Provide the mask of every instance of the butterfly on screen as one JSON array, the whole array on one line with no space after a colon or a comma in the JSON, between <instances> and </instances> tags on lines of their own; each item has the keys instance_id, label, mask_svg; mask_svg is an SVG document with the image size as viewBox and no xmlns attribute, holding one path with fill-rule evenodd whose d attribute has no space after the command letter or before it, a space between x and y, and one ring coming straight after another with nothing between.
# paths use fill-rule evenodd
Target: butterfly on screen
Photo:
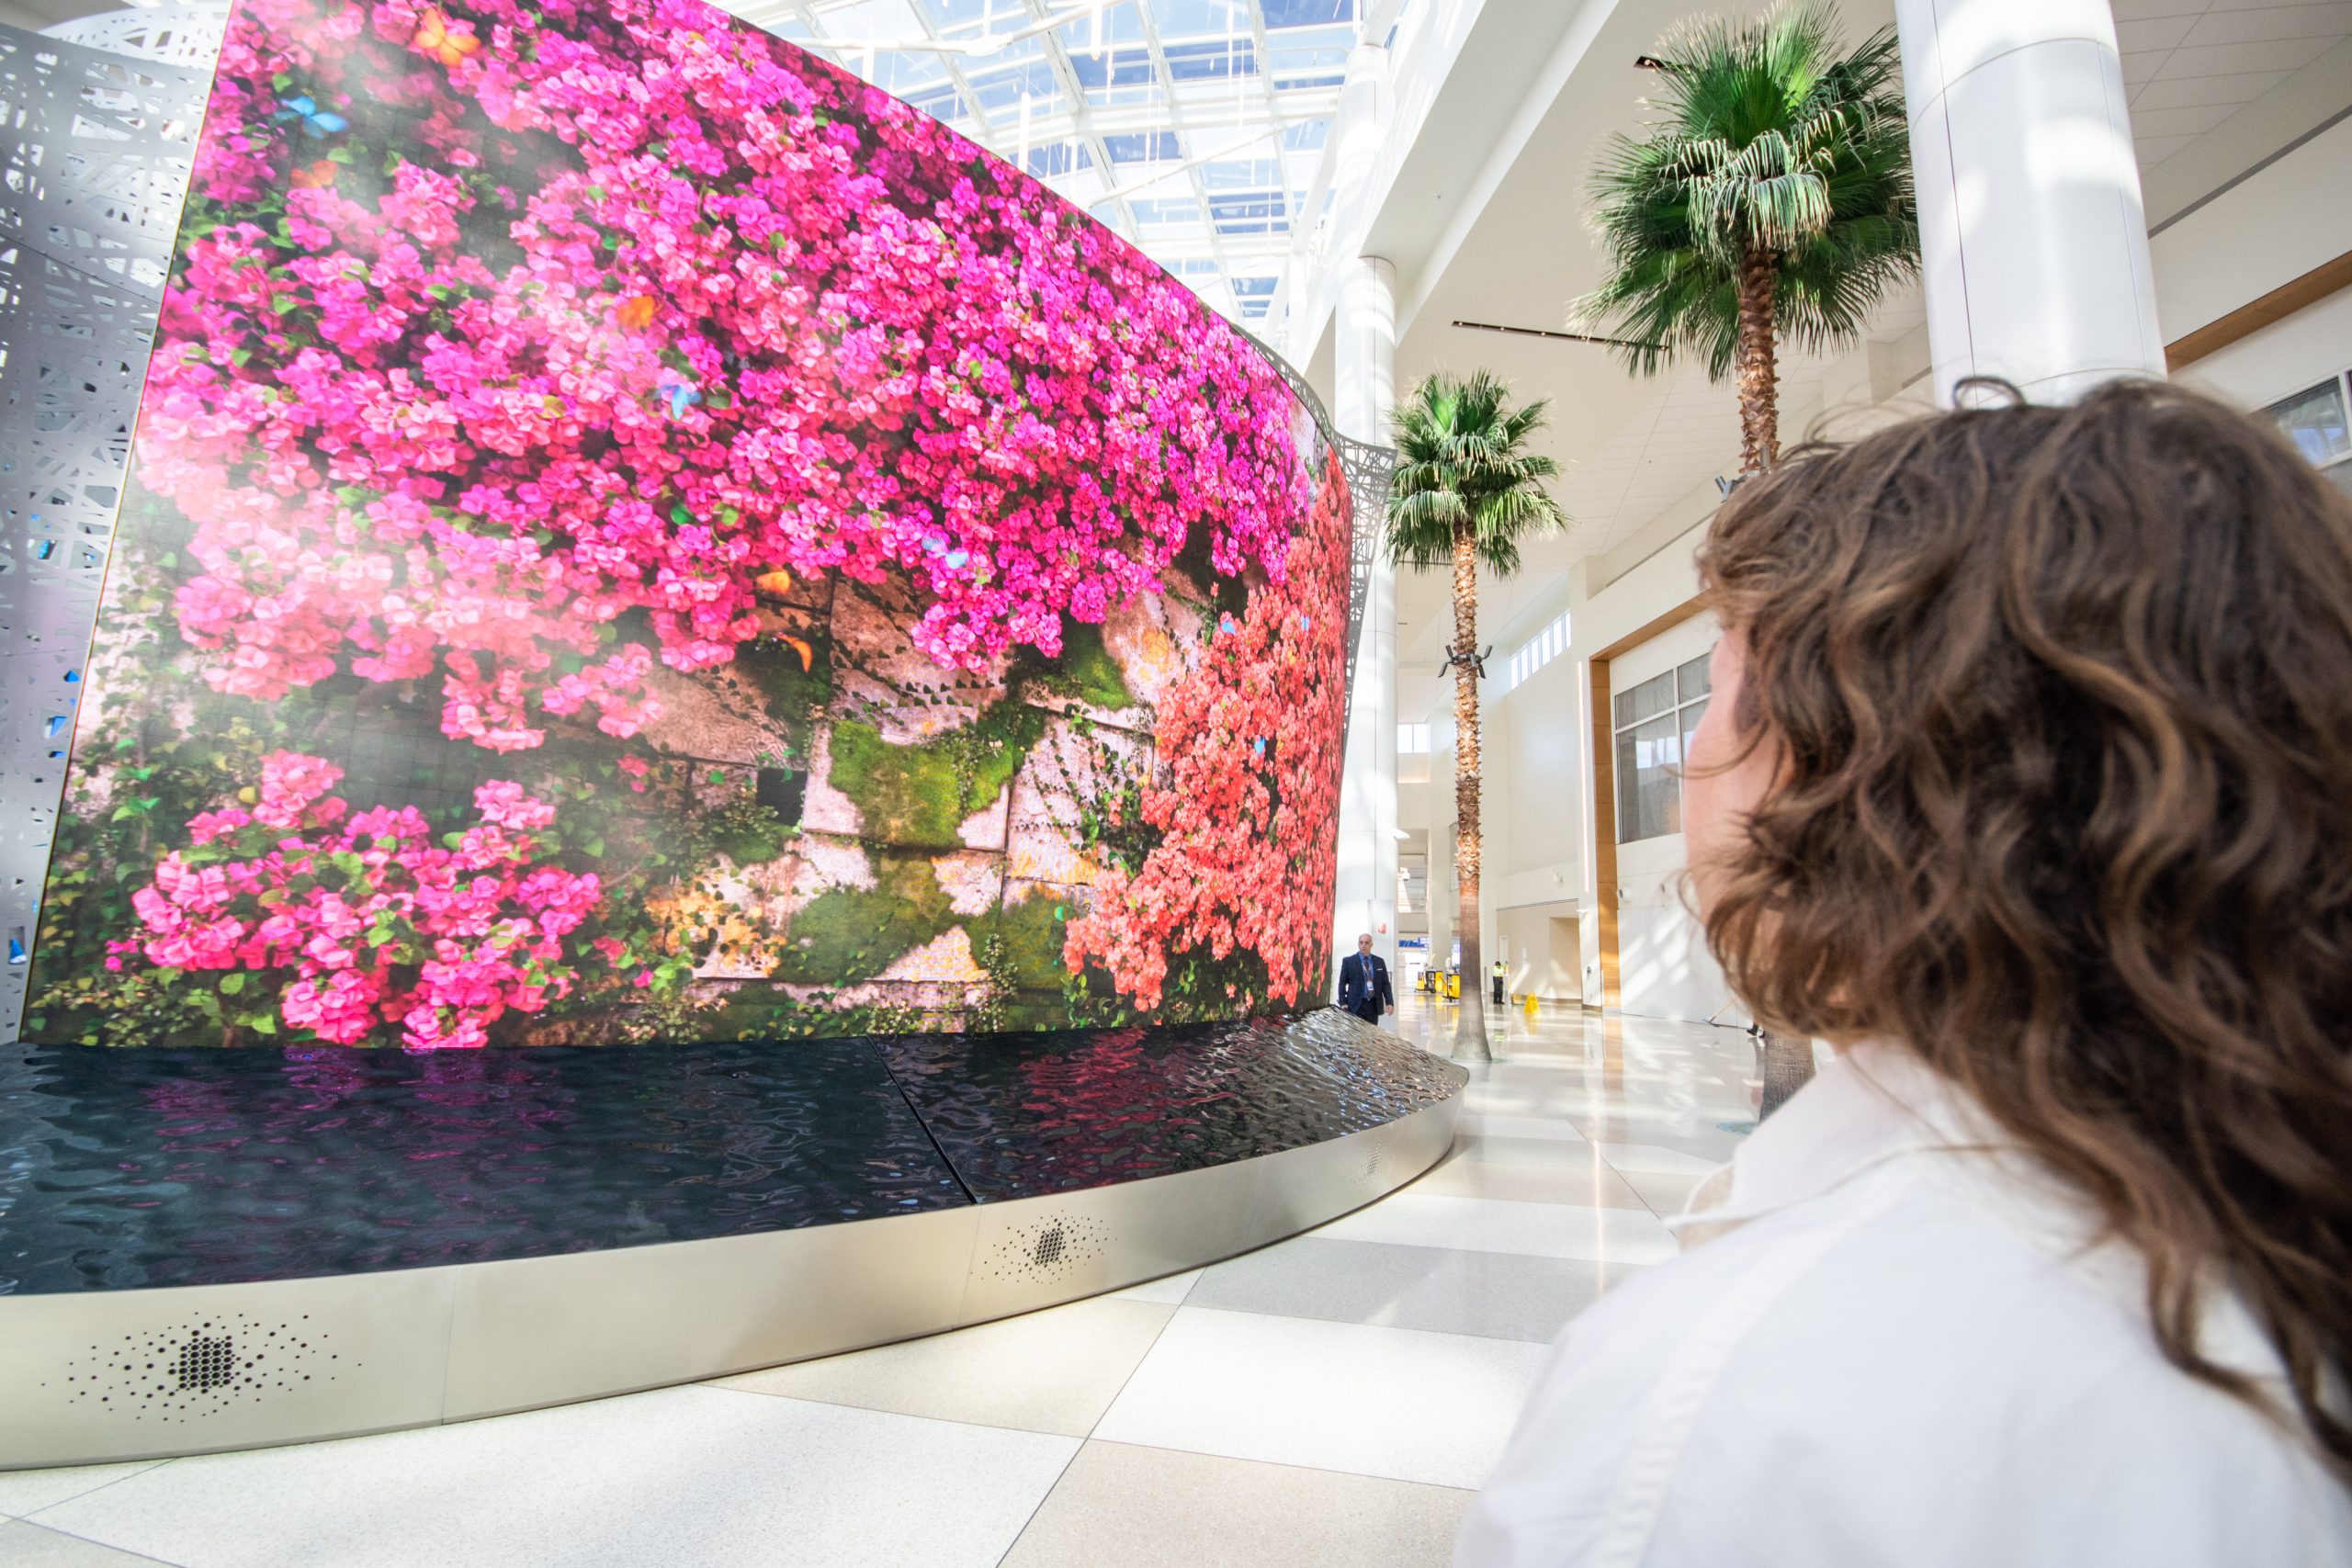
<instances>
[{"instance_id":1,"label":"butterfly on screen","mask_svg":"<svg viewBox=\"0 0 2352 1568\"><path fill-rule=\"evenodd\" d=\"M436 9L427 9L423 15L412 41L412 47L436 60L446 67L453 69L481 49L481 39L469 32L452 31L445 15Z\"/></svg>"},{"instance_id":2,"label":"butterfly on screen","mask_svg":"<svg viewBox=\"0 0 2352 1568\"><path fill-rule=\"evenodd\" d=\"M349 123L345 117L329 111L322 111L309 95L284 97L273 118L281 122L299 120L305 135L316 140L345 130Z\"/></svg>"},{"instance_id":3,"label":"butterfly on screen","mask_svg":"<svg viewBox=\"0 0 2352 1568\"><path fill-rule=\"evenodd\" d=\"M673 419L682 419L687 408L704 401L702 393L693 386L682 380L664 382L658 390L668 401Z\"/></svg>"},{"instance_id":4,"label":"butterfly on screen","mask_svg":"<svg viewBox=\"0 0 2352 1568\"><path fill-rule=\"evenodd\" d=\"M762 592L778 596L788 594L793 589L795 581L789 571L780 568L767 571L754 578L754 586Z\"/></svg>"},{"instance_id":5,"label":"butterfly on screen","mask_svg":"<svg viewBox=\"0 0 2352 1568\"><path fill-rule=\"evenodd\" d=\"M1233 616L1228 613L1221 615L1218 630L1220 635L1229 635L1237 633L1239 628Z\"/></svg>"},{"instance_id":6,"label":"butterfly on screen","mask_svg":"<svg viewBox=\"0 0 2352 1568\"><path fill-rule=\"evenodd\" d=\"M651 296L635 296L624 301L616 311L616 323L626 330L640 330L650 324L657 308L657 301Z\"/></svg>"},{"instance_id":7,"label":"butterfly on screen","mask_svg":"<svg viewBox=\"0 0 2352 1568\"><path fill-rule=\"evenodd\" d=\"M805 673L812 668L813 650L809 643L802 639L784 634L779 639L797 653L802 665Z\"/></svg>"},{"instance_id":8,"label":"butterfly on screen","mask_svg":"<svg viewBox=\"0 0 2352 1568\"><path fill-rule=\"evenodd\" d=\"M963 548L950 548L944 536L934 534L926 536L922 542L926 552L941 559L950 570L960 570L969 562L969 551Z\"/></svg>"},{"instance_id":9,"label":"butterfly on screen","mask_svg":"<svg viewBox=\"0 0 2352 1568\"><path fill-rule=\"evenodd\" d=\"M1256 739L1253 742L1253 752L1255 756L1261 758L1266 754L1267 742L1265 739L1261 737Z\"/></svg>"},{"instance_id":10,"label":"butterfly on screen","mask_svg":"<svg viewBox=\"0 0 2352 1568\"><path fill-rule=\"evenodd\" d=\"M309 165L296 168L291 174L291 186L297 189L317 189L333 187L336 178L336 166L332 161L322 159Z\"/></svg>"}]
</instances>

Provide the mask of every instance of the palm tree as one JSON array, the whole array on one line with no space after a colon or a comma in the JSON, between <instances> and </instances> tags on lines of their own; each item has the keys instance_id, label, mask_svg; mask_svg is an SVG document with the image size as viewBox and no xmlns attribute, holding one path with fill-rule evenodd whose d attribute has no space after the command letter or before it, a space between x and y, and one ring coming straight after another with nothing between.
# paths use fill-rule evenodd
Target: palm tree
<instances>
[{"instance_id":1,"label":"palm tree","mask_svg":"<svg viewBox=\"0 0 2352 1568\"><path fill-rule=\"evenodd\" d=\"M1485 1020L1479 942L1480 783L1478 681L1484 670L1476 646L1477 570L1503 578L1517 573L1521 539L1565 525L1566 518L1541 483L1558 473L1555 459L1524 451L1529 438L1544 425L1548 400L1512 409L1507 385L1487 371L1459 378L1435 373L1418 385L1393 416L1398 457L1385 518L1385 552L1393 564L1424 569L1451 567L1454 636L1445 663L1455 678L1456 869L1464 983L1455 1053L1473 1061L1491 1061Z\"/></svg>"},{"instance_id":2,"label":"palm tree","mask_svg":"<svg viewBox=\"0 0 2352 1568\"><path fill-rule=\"evenodd\" d=\"M1645 376L1687 355L1702 356L1712 380L1736 374L1741 405L1743 474L1759 472L1778 459L1777 339L1814 353L1857 343L1868 313L1890 288L1918 274L1918 236L1894 30L1881 28L1850 54L1844 54L1834 11L1820 0L1785 0L1755 19L1693 18L1668 35L1652 59L1665 84L1655 119L1636 137L1612 136L1594 174L1594 219L1608 261L1605 281L1574 308L1581 321L1605 326L1634 370Z\"/></svg>"},{"instance_id":3,"label":"palm tree","mask_svg":"<svg viewBox=\"0 0 2352 1568\"><path fill-rule=\"evenodd\" d=\"M1858 342L1868 313L1891 287L1917 276L1918 235L1894 31L1883 28L1846 55L1832 8L1819 0L1784 0L1756 19L1693 18L1668 35L1650 60L1665 80L1657 118L1638 137L1612 136L1594 175L1594 214L1610 269L1600 287L1576 305L1577 317L1606 328L1634 372L1650 375L1684 355L1702 356L1712 380L1736 374L1740 401L1743 477L1768 468L1778 459L1777 352L1780 338L1815 353ZM1769 1031L1763 1037L1764 1115L1769 1115L1813 1073L1811 1042Z\"/></svg>"}]
</instances>

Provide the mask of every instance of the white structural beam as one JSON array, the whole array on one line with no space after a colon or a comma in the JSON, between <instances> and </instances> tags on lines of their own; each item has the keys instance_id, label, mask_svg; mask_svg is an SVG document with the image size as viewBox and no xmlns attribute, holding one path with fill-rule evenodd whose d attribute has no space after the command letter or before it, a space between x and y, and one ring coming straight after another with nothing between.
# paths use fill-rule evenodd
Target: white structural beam
<instances>
[{"instance_id":1,"label":"white structural beam","mask_svg":"<svg viewBox=\"0 0 2352 1568\"><path fill-rule=\"evenodd\" d=\"M1969 376L1996 377L2015 384L2032 402L2064 402L2117 376L2165 374L2145 220L2112 13L2104 0L1896 0L1918 203L1934 389L1939 405L1952 406L1957 384Z\"/></svg>"}]
</instances>

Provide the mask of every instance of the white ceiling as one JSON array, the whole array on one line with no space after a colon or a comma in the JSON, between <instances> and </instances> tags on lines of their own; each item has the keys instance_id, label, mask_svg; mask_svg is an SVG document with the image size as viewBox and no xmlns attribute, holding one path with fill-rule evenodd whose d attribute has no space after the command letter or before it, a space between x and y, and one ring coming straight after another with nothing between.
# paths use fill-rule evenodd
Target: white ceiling
<instances>
[{"instance_id":1,"label":"white ceiling","mask_svg":"<svg viewBox=\"0 0 2352 1568\"><path fill-rule=\"evenodd\" d=\"M2143 170L2160 164L2352 32L2352 1L2288 6L2229 0L2113 0L2136 148Z\"/></svg>"}]
</instances>

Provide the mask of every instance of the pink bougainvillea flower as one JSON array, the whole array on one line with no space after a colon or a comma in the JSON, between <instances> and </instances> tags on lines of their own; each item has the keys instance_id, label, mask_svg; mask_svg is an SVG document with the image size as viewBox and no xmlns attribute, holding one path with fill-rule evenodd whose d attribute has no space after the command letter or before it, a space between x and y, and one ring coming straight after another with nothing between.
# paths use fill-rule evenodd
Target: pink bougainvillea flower
<instances>
[{"instance_id":1,"label":"pink bougainvillea flower","mask_svg":"<svg viewBox=\"0 0 2352 1568\"><path fill-rule=\"evenodd\" d=\"M540 746L552 718L630 737L653 717L652 660L686 672L723 664L759 632L762 589L836 571L864 582L904 573L922 594L912 641L943 666L981 668L1018 644L1058 653L1064 613L1097 622L1201 544L1217 573L1283 577L1291 536L1312 500L1288 388L1242 334L1115 235L913 108L695 0L472 0L422 8L410 0L244 0L231 14L193 186L208 224L186 242L171 279L138 443L142 478L192 519L198 575L177 591L178 621L217 689L270 701L343 671L378 682L439 681L446 734L496 751ZM331 118L353 177L317 177L320 115ZM368 102L356 124L326 107Z\"/></svg>"},{"instance_id":2,"label":"pink bougainvillea flower","mask_svg":"<svg viewBox=\"0 0 2352 1568\"><path fill-rule=\"evenodd\" d=\"M571 990L579 974L563 941L593 915L604 894L599 878L535 863L556 811L513 782L487 782L474 795L482 824L440 843L414 807L377 807L352 815L332 791L343 771L318 757L281 751L266 758L252 812L228 806L200 818L193 849L166 854L131 901L145 935L132 944L151 964L188 971L249 972L284 982L276 1014L285 1025L334 1043L357 1043L390 1027L409 1049L465 1048L487 1043L489 1027L510 1011L532 1013Z\"/></svg>"}]
</instances>

